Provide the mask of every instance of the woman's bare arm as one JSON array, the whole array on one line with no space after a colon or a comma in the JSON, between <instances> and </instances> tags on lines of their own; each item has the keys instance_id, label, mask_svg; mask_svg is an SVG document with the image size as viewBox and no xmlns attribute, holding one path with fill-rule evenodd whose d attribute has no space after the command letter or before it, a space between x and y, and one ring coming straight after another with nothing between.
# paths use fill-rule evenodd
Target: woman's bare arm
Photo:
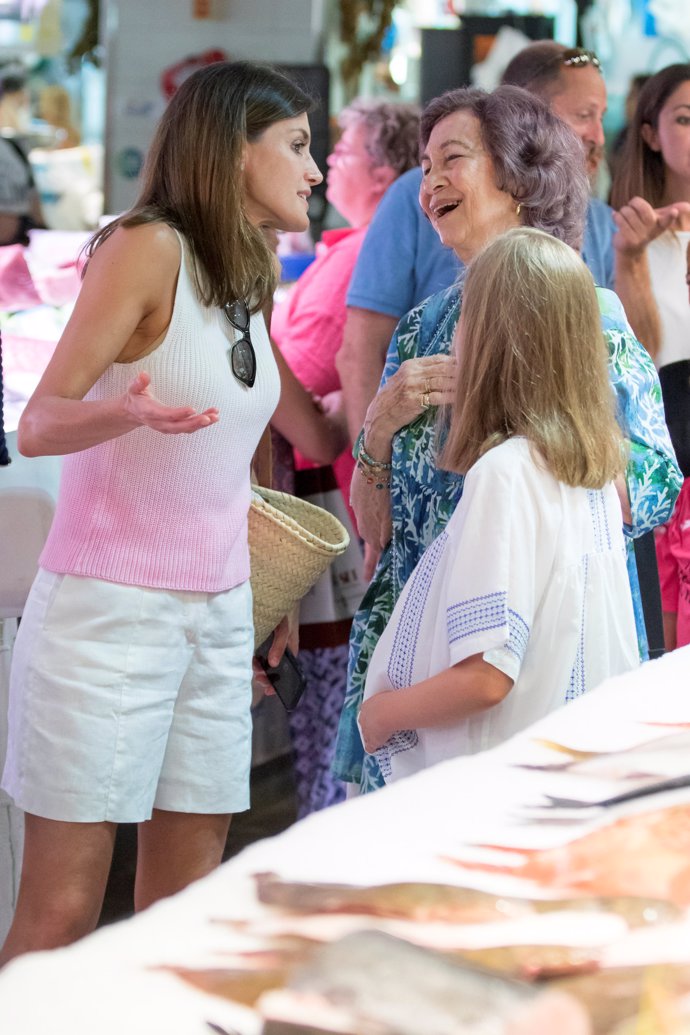
<instances>
[{"instance_id":1,"label":"woman's bare arm","mask_svg":"<svg viewBox=\"0 0 690 1035\"><path fill-rule=\"evenodd\" d=\"M160 223L128 229L118 229L96 252L90 262L76 306L46 370L22 416L18 433L19 449L26 455L58 455L80 451L145 425L165 433L192 432L218 420L217 410L197 414L192 407L167 407L158 402L146 374L140 374L121 397L112 400L84 401L83 397L113 361L130 361L152 350L165 333L171 317L180 258L179 243L172 229Z\"/></svg>"},{"instance_id":2,"label":"woman's bare arm","mask_svg":"<svg viewBox=\"0 0 690 1035\"><path fill-rule=\"evenodd\" d=\"M270 422L290 444L311 461L321 464L332 463L349 445L346 420L341 400L330 396L322 404L315 401L292 372L277 346L272 343L281 378L281 394L279 404Z\"/></svg>"},{"instance_id":3,"label":"woman's bare arm","mask_svg":"<svg viewBox=\"0 0 690 1035\"><path fill-rule=\"evenodd\" d=\"M365 701L359 714L359 719L365 750L370 753L383 746L393 733L400 730L439 727L452 725L500 703L512 689L513 682L507 675L484 660L482 655L475 654L440 673L412 686L398 690L384 691Z\"/></svg>"}]
</instances>

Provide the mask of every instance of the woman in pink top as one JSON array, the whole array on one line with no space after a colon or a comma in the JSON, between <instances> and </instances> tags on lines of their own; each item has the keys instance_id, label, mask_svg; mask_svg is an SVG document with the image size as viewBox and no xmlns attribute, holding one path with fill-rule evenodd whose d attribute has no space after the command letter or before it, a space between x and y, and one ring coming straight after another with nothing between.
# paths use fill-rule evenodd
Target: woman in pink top
<instances>
[{"instance_id":1,"label":"woman in pink top","mask_svg":"<svg viewBox=\"0 0 690 1035\"><path fill-rule=\"evenodd\" d=\"M314 395L325 396L341 387L334 359L342 344L346 312L346 293L362 241L379 202L393 180L418 164L419 109L414 105L377 101L355 100L338 118L343 132L328 159L327 201L347 220L349 227L325 232L317 248L317 258L296 283L284 303L275 309L271 322L271 333L293 373ZM308 685L297 708L288 715L294 752L299 817L344 799L346 787L331 774L335 737L345 691L347 671L347 647L351 618L366 587L356 576L362 569L358 546L353 536L349 554L323 577L321 586L309 596L307 607L303 607L300 634L300 663ZM355 462L348 447L331 466L317 468L297 452L297 493L327 506L336 496L337 485L349 509L350 484ZM327 592L335 582L330 608L324 608L323 589Z\"/></svg>"},{"instance_id":2,"label":"woman in pink top","mask_svg":"<svg viewBox=\"0 0 690 1035\"><path fill-rule=\"evenodd\" d=\"M180 88L158 126L136 206L96 235L75 311L19 426L19 446L24 455L65 454L63 477L55 519L15 646L10 693L10 730L3 786L26 813L25 851L17 911L0 963L27 951L67 944L94 928L99 915L118 822L140 822L135 904L138 910L209 872L220 861L232 812L248 808L252 628L247 533L250 458L274 409L278 425L288 420L279 399L280 377L261 312L275 288L275 262L264 237L269 230L306 230L309 194L322 177L310 156L309 97L273 69L242 63L218 63L195 73ZM314 406L314 420L301 426L301 450L317 449L322 429ZM285 637L272 648L276 661Z\"/></svg>"}]
</instances>

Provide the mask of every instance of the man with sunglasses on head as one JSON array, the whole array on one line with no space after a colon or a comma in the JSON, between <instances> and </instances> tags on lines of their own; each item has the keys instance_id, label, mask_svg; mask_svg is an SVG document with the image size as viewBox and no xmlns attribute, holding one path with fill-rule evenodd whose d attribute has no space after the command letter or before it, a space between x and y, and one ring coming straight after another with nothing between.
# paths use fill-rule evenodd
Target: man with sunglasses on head
<instances>
[{"instance_id":1,"label":"man with sunglasses on head","mask_svg":"<svg viewBox=\"0 0 690 1035\"><path fill-rule=\"evenodd\" d=\"M551 40L532 43L517 54L506 67L500 82L521 87L543 98L553 111L575 131L583 143L590 182L594 187L605 152L603 121L607 106L607 94L600 63L595 54L581 48L568 48L561 44ZM590 269L598 286L610 288L619 296L634 333L652 355L656 353L660 340L660 326L653 298L646 253L646 244L665 229L660 218L655 225L642 228L634 211L617 213L598 198L592 197L589 204L582 257Z\"/></svg>"},{"instance_id":2,"label":"man with sunglasses on head","mask_svg":"<svg viewBox=\"0 0 690 1035\"><path fill-rule=\"evenodd\" d=\"M458 274L453 253L444 247L427 222L417 202L422 173L417 168L399 179L384 196L363 242L347 295L348 311L342 346L336 360L344 391L344 402L351 436L354 440L363 424L366 410L378 387L389 343L399 319L428 295L450 285ZM595 179L604 156L603 118L607 102L606 89L598 59L591 52L552 41L538 41L527 46L510 61L501 82L520 86L541 97L582 139L590 180ZM646 243L665 228L647 228L651 236L641 236L639 223L615 212L600 199L592 197L588 208L582 255L598 286L616 290L635 334L653 355L661 334L653 301L645 251Z\"/></svg>"}]
</instances>

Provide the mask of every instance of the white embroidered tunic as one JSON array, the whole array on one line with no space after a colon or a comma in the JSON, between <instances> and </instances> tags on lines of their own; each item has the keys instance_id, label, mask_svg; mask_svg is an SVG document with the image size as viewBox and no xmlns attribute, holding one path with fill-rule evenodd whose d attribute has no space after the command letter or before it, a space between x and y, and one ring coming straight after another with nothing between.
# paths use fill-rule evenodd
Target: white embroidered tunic
<instances>
[{"instance_id":1,"label":"white embroidered tunic","mask_svg":"<svg viewBox=\"0 0 690 1035\"><path fill-rule=\"evenodd\" d=\"M525 438L514 438L492 449L475 464L466 477L463 495L444 532L427 549L406 585L372 657L366 682L365 699L381 691L412 686L476 653L515 681L506 698L499 704L453 726L397 732L376 755L387 783L449 758L488 749L607 678L638 666L637 640L627 572L620 503L613 483L598 491L570 487L556 480L535 458Z\"/></svg>"}]
</instances>

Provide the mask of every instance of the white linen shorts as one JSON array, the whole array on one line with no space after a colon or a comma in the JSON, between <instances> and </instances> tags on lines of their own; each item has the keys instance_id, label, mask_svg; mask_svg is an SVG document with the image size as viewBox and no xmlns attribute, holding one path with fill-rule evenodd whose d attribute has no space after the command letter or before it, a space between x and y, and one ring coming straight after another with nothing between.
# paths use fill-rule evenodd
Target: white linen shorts
<instances>
[{"instance_id":1,"label":"white linen shorts","mask_svg":"<svg viewBox=\"0 0 690 1035\"><path fill-rule=\"evenodd\" d=\"M21 809L44 818L80 822L139 822L151 818L152 809L204 814L232 813L248 809L251 750L251 661L253 650L252 600L249 582L225 592L213 593L151 589L39 570L23 615L14 648L10 685L8 753L1 785Z\"/></svg>"}]
</instances>

